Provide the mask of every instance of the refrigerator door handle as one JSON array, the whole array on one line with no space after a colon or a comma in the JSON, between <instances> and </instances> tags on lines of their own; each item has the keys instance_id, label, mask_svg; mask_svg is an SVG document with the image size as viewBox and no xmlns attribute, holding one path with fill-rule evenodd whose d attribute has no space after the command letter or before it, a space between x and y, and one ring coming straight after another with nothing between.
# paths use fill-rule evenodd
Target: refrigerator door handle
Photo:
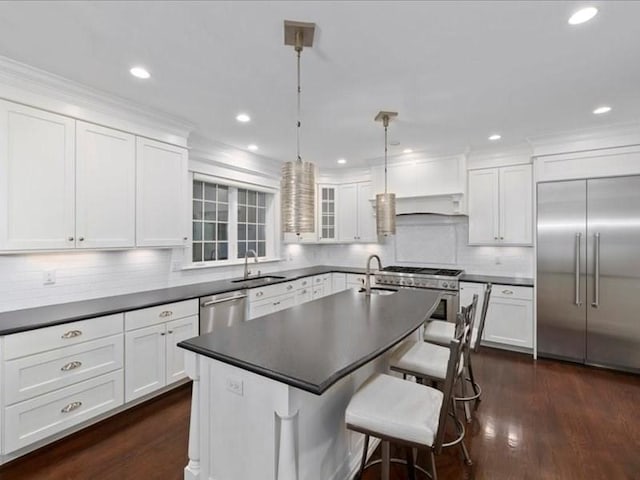
<instances>
[{"instance_id":1,"label":"refrigerator door handle","mask_svg":"<svg viewBox=\"0 0 640 480\"><path fill-rule=\"evenodd\" d=\"M575 270L575 305L579 306L583 304L580 300L580 271L581 249L581 241L582 233L576 233L575 238L575 249L576 253Z\"/></svg>"},{"instance_id":2,"label":"refrigerator door handle","mask_svg":"<svg viewBox=\"0 0 640 480\"><path fill-rule=\"evenodd\" d=\"M600 233L595 233L594 236L595 243L594 248L595 248L594 261L594 300L591 305L594 309L599 307L600 274Z\"/></svg>"}]
</instances>

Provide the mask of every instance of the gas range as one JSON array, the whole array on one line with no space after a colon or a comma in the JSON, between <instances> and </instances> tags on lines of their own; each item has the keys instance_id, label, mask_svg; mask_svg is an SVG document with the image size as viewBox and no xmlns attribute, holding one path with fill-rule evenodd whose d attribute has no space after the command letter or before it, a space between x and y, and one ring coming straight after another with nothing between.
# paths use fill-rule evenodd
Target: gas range
<instances>
[{"instance_id":1,"label":"gas range","mask_svg":"<svg viewBox=\"0 0 640 480\"><path fill-rule=\"evenodd\" d=\"M389 266L384 268L375 275L376 284L429 289L448 290L456 291L460 288L458 279L464 270L429 268L415 267Z\"/></svg>"}]
</instances>

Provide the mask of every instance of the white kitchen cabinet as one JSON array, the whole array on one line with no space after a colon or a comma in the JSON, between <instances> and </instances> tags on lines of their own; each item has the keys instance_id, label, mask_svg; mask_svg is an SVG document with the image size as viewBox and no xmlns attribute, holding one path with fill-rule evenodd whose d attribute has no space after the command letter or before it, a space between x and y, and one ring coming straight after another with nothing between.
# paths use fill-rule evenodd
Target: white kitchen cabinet
<instances>
[{"instance_id":1,"label":"white kitchen cabinet","mask_svg":"<svg viewBox=\"0 0 640 480\"><path fill-rule=\"evenodd\" d=\"M84 122L76 121L76 207L75 246L81 248L119 248L135 246L135 211L136 167L135 136L130 134Z\"/></svg>"},{"instance_id":2,"label":"white kitchen cabinet","mask_svg":"<svg viewBox=\"0 0 640 480\"><path fill-rule=\"evenodd\" d=\"M338 239L337 228L337 187L334 185L321 185L318 185L318 240L321 242L334 242Z\"/></svg>"},{"instance_id":3,"label":"white kitchen cabinet","mask_svg":"<svg viewBox=\"0 0 640 480\"><path fill-rule=\"evenodd\" d=\"M474 320L474 328L479 328L480 324L480 319L486 284L482 283L466 282L460 282L459 287L459 304L460 308L471 305L473 301L474 294L479 296Z\"/></svg>"},{"instance_id":4,"label":"white kitchen cabinet","mask_svg":"<svg viewBox=\"0 0 640 480\"><path fill-rule=\"evenodd\" d=\"M344 184L338 186L338 239L342 242L373 242L377 241L375 229L375 220L373 214L373 205L370 200L372 196L371 182L360 182L356 183Z\"/></svg>"},{"instance_id":5,"label":"white kitchen cabinet","mask_svg":"<svg viewBox=\"0 0 640 480\"><path fill-rule=\"evenodd\" d=\"M0 100L0 248L4 250L68 249L75 247L75 119Z\"/></svg>"},{"instance_id":6,"label":"white kitchen cabinet","mask_svg":"<svg viewBox=\"0 0 640 480\"><path fill-rule=\"evenodd\" d=\"M183 148L139 137L136 144L136 245L150 247L185 246L190 238L188 221L191 217L188 206L189 193L188 170L188 151Z\"/></svg>"},{"instance_id":7,"label":"white kitchen cabinet","mask_svg":"<svg viewBox=\"0 0 640 480\"><path fill-rule=\"evenodd\" d=\"M468 180L469 244L476 245L532 245L533 232L532 207L532 170L531 165L516 165L505 167L474 170L469 171Z\"/></svg>"},{"instance_id":8,"label":"white kitchen cabinet","mask_svg":"<svg viewBox=\"0 0 640 480\"><path fill-rule=\"evenodd\" d=\"M518 350L530 351L533 347L533 287L522 287L494 284L492 290L484 331L483 342L491 346L502 346L506 348L514 347Z\"/></svg>"},{"instance_id":9,"label":"white kitchen cabinet","mask_svg":"<svg viewBox=\"0 0 640 480\"><path fill-rule=\"evenodd\" d=\"M128 402L153 392L185 377L183 352L175 346L178 342L198 335L198 300L189 300L134 311L125 313L125 401Z\"/></svg>"},{"instance_id":10,"label":"white kitchen cabinet","mask_svg":"<svg viewBox=\"0 0 640 480\"><path fill-rule=\"evenodd\" d=\"M331 293L335 293L343 291L347 289L347 285L346 280L347 274L343 273L333 272L331 275Z\"/></svg>"},{"instance_id":11,"label":"white kitchen cabinet","mask_svg":"<svg viewBox=\"0 0 640 480\"><path fill-rule=\"evenodd\" d=\"M295 304L298 305L303 304L307 302L312 300L312 288L310 287L305 287L296 291L296 297Z\"/></svg>"},{"instance_id":12,"label":"white kitchen cabinet","mask_svg":"<svg viewBox=\"0 0 640 480\"><path fill-rule=\"evenodd\" d=\"M298 294L296 291L292 291L292 292L274 296L266 299L250 303L249 314L249 318L250 320L289 308L297 304Z\"/></svg>"}]
</instances>

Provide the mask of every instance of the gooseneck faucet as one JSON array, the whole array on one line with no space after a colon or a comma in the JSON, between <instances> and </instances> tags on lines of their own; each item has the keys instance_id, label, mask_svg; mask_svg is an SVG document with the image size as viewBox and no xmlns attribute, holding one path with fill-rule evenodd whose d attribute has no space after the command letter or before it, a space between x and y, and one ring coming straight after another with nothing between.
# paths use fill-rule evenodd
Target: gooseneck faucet
<instances>
[{"instance_id":1,"label":"gooseneck faucet","mask_svg":"<svg viewBox=\"0 0 640 480\"><path fill-rule=\"evenodd\" d=\"M258 257L256 251L252 249L246 251L245 255L244 272L244 280L247 280L251 272L248 269L248 260L249 254L252 254L254 258L254 261L257 265L258 261Z\"/></svg>"},{"instance_id":2,"label":"gooseneck faucet","mask_svg":"<svg viewBox=\"0 0 640 480\"><path fill-rule=\"evenodd\" d=\"M365 294L370 297L371 293L370 269L371 260L375 258L378 263L378 269L381 270L383 269L380 257L375 254L373 254L368 257L366 265L365 286Z\"/></svg>"}]
</instances>

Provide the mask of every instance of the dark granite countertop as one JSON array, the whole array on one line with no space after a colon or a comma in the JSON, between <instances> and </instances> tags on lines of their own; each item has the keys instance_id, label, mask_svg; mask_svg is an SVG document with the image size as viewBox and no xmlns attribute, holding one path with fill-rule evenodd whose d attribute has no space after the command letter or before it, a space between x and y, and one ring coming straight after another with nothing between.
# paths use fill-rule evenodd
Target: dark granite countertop
<instances>
[{"instance_id":1,"label":"dark granite countertop","mask_svg":"<svg viewBox=\"0 0 640 480\"><path fill-rule=\"evenodd\" d=\"M464 273L459 277L459 281L477 283L488 283L515 286L532 287L534 286L534 282L533 278L523 277L494 276L477 274L470 274Z\"/></svg>"},{"instance_id":2,"label":"dark granite countertop","mask_svg":"<svg viewBox=\"0 0 640 480\"><path fill-rule=\"evenodd\" d=\"M441 292L430 290L401 289L392 295L372 295L368 297L354 288L249 321L245 322L181 342L178 346L197 353L270 378L315 394L320 395L335 383L395 345L414 331L431 316L440 299Z\"/></svg>"},{"instance_id":3,"label":"dark granite countertop","mask_svg":"<svg viewBox=\"0 0 640 480\"><path fill-rule=\"evenodd\" d=\"M47 305L40 307L4 312L0 312L0 335L5 335L63 323L139 309L167 303L191 299L215 294L244 289L243 283L232 283L239 278L232 278L218 281L199 283L94 299L60 304ZM285 278L258 285L249 288L258 288L273 284L291 281L299 278L332 272L364 274L366 269L353 267L321 266L314 266L305 268L266 273L264 275L277 275Z\"/></svg>"}]
</instances>

